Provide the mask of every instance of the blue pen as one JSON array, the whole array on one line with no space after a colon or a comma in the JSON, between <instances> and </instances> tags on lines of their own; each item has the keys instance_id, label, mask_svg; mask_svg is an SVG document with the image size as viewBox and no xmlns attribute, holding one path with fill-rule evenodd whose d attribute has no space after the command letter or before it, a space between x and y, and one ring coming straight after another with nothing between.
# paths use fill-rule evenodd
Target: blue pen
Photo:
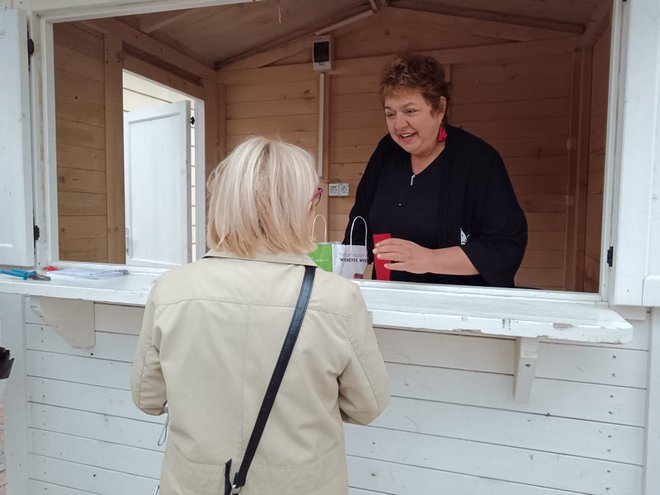
<instances>
[{"instance_id":1,"label":"blue pen","mask_svg":"<svg viewBox=\"0 0 660 495\"><path fill-rule=\"evenodd\" d=\"M35 271L29 271L17 269L12 269L8 270L0 270L0 274L4 274L17 277L26 280L29 278L37 280L50 280L50 277L40 275Z\"/></svg>"},{"instance_id":2,"label":"blue pen","mask_svg":"<svg viewBox=\"0 0 660 495\"><path fill-rule=\"evenodd\" d=\"M26 281L30 276L30 272L23 270L15 269L11 269L9 270L0 270L0 274L4 274L13 276L21 278Z\"/></svg>"}]
</instances>

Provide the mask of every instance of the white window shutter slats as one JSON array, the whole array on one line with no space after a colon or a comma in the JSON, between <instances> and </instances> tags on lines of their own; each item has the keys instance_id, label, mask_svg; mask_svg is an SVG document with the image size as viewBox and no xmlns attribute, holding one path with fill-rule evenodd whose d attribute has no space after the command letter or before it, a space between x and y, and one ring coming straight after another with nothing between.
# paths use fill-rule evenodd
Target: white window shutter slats
<instances>
[{"instance_id":1,"label":"white window shutter slats","mask_svg":"<svg viewBox=\"0 0 660 495\"><path fill-rule=\"evenodd\" d=\"M27 19L25 13L19 10L0 10L0 203L0 264L5 265L31 266L35 264L33 230L32 170L31 157L29 78L27 44Z\"/></svg>"}]
</instances>

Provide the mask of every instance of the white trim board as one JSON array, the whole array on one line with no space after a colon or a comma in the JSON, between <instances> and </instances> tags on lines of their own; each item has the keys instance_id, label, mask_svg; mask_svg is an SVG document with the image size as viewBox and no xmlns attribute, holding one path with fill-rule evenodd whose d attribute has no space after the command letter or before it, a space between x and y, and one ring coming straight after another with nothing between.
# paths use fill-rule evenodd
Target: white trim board
<instances>
[{"instance_id":1,"label":"white trim board","mask_svg":"<svg viewBox=\"0 0 660 495\"><path fill-rule=\"evenodd\" d=\"M650 275L645 278L643 286L642 301L642 305L649 307L660 307L660 275Z\"/></svg>"},{"instance_id":2,"label":"white trim board","mask_svg":"<svg viewBox=\"0 0 660 495\"><path fill-rule=\"evenodd\" d=\"M256 0L153 0L148 2L137 0L130 1L116 0L31 0L28 6L32 12L46 18L50 21L59 22L82 20L96 18L130 15L213 6L252 2Z\"/></svg>"},{"instance_id":3,"label":"white trim board","mask_svg":"<svg viewBox=\"0 0 660 495\"><path fill-rule=\"evenodd\" d=\"M604 303L593 301L573 302L551 299L521 297L514 291L500 291L509 295L487 295L475 293L466 294L461 288L445 287L425 287L423 291L412 285L392 283L359 282L363 294L375 326L434 331L468 331L490 335L531 338L543 338L582 342L626 343L632 339L632 325ZM0 291L17 294L135 305L145 305L150 287L160 274L152 272L136 272L128 275L106 280L82 280L24 281L6 276L0 277Z\"/></svg>"}]
</instances>

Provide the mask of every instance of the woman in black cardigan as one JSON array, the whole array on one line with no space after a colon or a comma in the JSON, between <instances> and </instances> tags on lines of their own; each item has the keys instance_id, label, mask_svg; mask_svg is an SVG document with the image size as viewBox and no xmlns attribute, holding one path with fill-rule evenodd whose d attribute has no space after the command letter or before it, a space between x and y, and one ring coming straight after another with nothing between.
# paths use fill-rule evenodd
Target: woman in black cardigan
<instances>
[{"instance_id":1,"label":"woman in black cardigan","mask_svg":"<svg viewBox=\"0 0 660 495\"><path fill-rule=\"evenodd\" d=\"M446 112L449 94L442 67L434 58L420 55L403 55L385 67L381 81L379 94L382 100L389 133L380 142L371 157L358 187L344 241L348 244L350 227L355 216L362 216L368 223L367 242L371 260L384 261L391 280L429 283L513 287L515 274L521 263L527 242L527 224L500 156L496 150L479 138L446 123ZM353 240L356 244L365 238L362 222L355 222ZM372 234L389 234L391 238L380 241L374 247Z\"/></svg>"}]
</instances>

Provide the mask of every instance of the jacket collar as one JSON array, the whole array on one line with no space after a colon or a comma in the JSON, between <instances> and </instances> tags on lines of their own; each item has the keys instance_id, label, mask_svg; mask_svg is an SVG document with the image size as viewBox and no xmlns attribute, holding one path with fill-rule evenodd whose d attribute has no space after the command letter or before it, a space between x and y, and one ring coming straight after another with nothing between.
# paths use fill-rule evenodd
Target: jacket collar
<instances>
[{"instance_id":1,"label":"jacket collar","mask_svg":"<svg viewBox=\"0 0 660 495\"><path fill-rule=\"evenodd\" d=\"M219 251L212 249L205 254L205 258L211 257L220 258L237 259L251 261L258 261L289 264L316 266L313 260L306 255L291 253L274 253L263 251L257 251L253 257L242 257L227 251Z\"/></svg>"}]
</instances>

